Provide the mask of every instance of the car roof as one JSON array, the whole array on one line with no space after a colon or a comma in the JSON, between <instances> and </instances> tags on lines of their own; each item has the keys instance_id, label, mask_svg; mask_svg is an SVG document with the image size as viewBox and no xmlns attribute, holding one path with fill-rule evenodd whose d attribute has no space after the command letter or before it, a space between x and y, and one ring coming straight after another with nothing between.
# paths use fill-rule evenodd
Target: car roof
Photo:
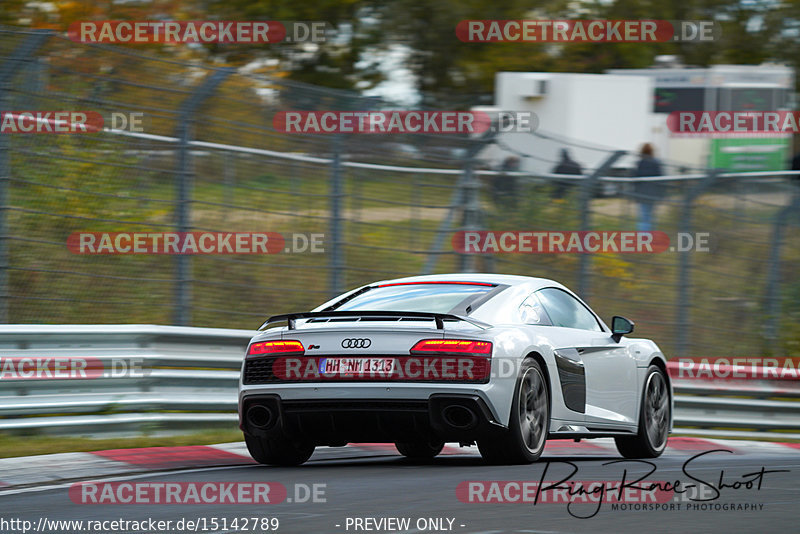
<instances>
[{"instance_id":1,"label":"car roof","mask_svg":"<svg viewBox=\"0 0 800 534\"><path fill-rule=\"evenodd\" d=\"M388 284L423 282L468 282L489 283L507 286L511 289L516 288L511 294L524 294L523 298L529 293L545 287L556 287L570 291L566 287L559 283L549 279L515 275L484 273L445 273L441 274L424 275L377 281L355 288L338 295L316 307L311 311L322 311L347 296L358 292L369 286L373 287ZM509 291L502 291L502 298L509 298Z\"/></svg>"},{"instance_id":2,"label":"car roof","mask_svg":"<svg viewBox=\"0 0 800 534\"><path fill-rule=\"evenodd\" d=\"M433 282L439 281L446 282L470 282L489 283L513 286L527 284L534 290L544 287L563 287L562 284L549 279L524 276L486 273L448 273L444 274L438 274L415 276L388 280L384 280L368 285L378 285L394 283Z\"/></svg>"}]
</instances>

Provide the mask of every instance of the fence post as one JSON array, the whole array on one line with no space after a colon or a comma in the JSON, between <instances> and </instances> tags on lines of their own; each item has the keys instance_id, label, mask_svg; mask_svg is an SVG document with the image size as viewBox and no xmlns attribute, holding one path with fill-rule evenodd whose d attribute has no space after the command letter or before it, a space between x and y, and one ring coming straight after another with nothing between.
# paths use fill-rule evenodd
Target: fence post
<instances>
[{"instance_id":1,"label":"fence post","mask_svg":"<svg viewBox=\"0 0 800 534\"><path fill-rule=\"evenodd\" d=\"M342 140L340 135L336 135L332 142L333 153L331 173L330 198L330 235L326 237L330 252L329 277L329 292L331 297L337 296L343 292L343 280L344 260L342 248L343 242L341 233L342 219L343 183L341 164Z\"/></svg>"},{"instance_id":2,"label":"fence post","mask_svg":"<svg viewBox=\"0 0 800 534\"><path fill-rule=\"evenodd\" d=\"M465 163L463 188L464 188L463 202L462 230L472 232L480 230L479 210L480 212L479 195L480 182L476 177L474 171L475 161L471 154ZM467 253L460 256L460 271L471 273L476 271L476 255Z\"/></svg>"},{"instance_id":3,"label":"fence post","mask_svg":"<svg viewBox=\"0 0 800 534\"><path fill-rule=\"evenodd\" d=\"M223 165L224 191L224 202L228 204L234 204L234 189L236 177L235 177L237 154L227 151L223 153Z\"/></svg>"},{"instance_id":4,"label":"fence post","mask_svg":"<svg viewBox=\"0 0 800 534\"><path fill-rule=\"evenodd\" d=\"M792 198L789 204L779 211L774 219L767 275L767 281L764 298L765 315L764 338L767 343L766 352L772 354L774 344L779 340L778 329L778 321L781 315L780 275L781 253L785 232L785 226L790 216L800 210L800 188L793 191Z\"/></svg>"},{"instance_id":5,"label":"fence post","mask_svg":"<svg viewBox=\"0 0 800 534\"><path fill-rule=\"evenodd\" d=\"M416 228L421 228L419 217L418 207L421 201L420 189L421 185L418 179L418 173L412 174L411 202L410 211L411 227L409 228L408 245L409 249L413 251L417 251L418 242Z\"/></svg>"},{"instance_id":6,"label":"fence post","mask_svg":"<svg viewBox=\"0 0 800 534\"><path fill-rule=\"evenodd\" d=\"M676 328L676 355L680 357L687 356L690 342L690 315L691 305L690 298L692 281L691 276L691 252L678 252L679 256L678 284ZM711 168L708 172L708 178L693 186L688 188L683 200L679 230L679 235L686 235L690 233L692 228L693 205L698 196L699 196L715 183L718 177L719 171Z\"/></svg>"},{"instance_id":7,"label":"fence post","mask_svg":"<svg viewBox=\"0 0 800 534\"><path fill-rule=\"evenodd\" d=\"M9 203L9 184L11 176L10 145L7 133L0 133L0 323L10 323L9 308L10 291L9 282L9 272L10 264L8 239L9 233L7 212ZM0 68L0 110L9 110L9 90L14 77L25 63L34 59L33 55L53 33L49 31L36 31L23 40L21 44L16 47Z\"/></svg>"},{"instance_id":8,"label":"fence post","mask_svg":"<svg viewBox=\"0 0 800 534\"><path fill-rule=\"evenodd\" d=\"M475 178L474 170L475 158L484 148L495 142L497 133L492 130L496 128L490 128L479 137L468 141L464 162L464 172L460 175L450 200L447 216L443 219L438 228L428 255L422 274L431 274L435 268L439 256L442 252L445 237L452 229L454 216L457 210L462 209L463 222L464 226L475 226L471 229L477 229L480 219L479 214L480 210L479 195L480 182ZM460 261L461 269L471 273L475 263L474 258L466 258L463 254Z\"/></svg>"},{"instance_id":9,"label":"fence post","mask_svg":"<svg viewBox=\"0 0 800 534\"><path fill-rule=\"evenodd\" d=\"M482 272L493 273L496 271L497 257L495 254L488 254L483 257ZM487 210L480 209L478 213L479 217L479 229L488 229L489 225ZM513 172L508 175L514 176ZM482 187L483 183L479 182L479 183Z\"/></svg>"},{"instance_id":10,"label":"fence post","mask_svg":"<svg viewBox=\"0 0 800 534\"><path fill-rule=\"evenodd\" d=\"M191 216L190 207L193 183L193 173L191 165L190 140L195 113L200 106L211 94L234 70L225 68L217 70L212 74L186 99L180 105L177 118L177 136L178 140L176 174L176 213L175 222L177 232L188 232L191 227ZM179 253L176 257L176 274L175 301L172 324L184 326L189 325L191 321L191 271L190 256Z\"/></svg>"},{"instance_id":11,"label":"fence post","mask_svg":"<svg viewBox=\"0 0 800 534\"><path fill-rule=\"evenodd\" d=\"M447 214L440 224L434 237L434 241L429 251L426 262L421 274L432 274L442 250L446 234L452 230L453 221L456 212L463 202L464 192L463 182L465 177L462 173L457 181L452 195L450 201Z\"/></svg>"},{"instance_id":12,"label":"fence post","mask_svg":"<svg viewBox=\"0 0 800 534\"><path fill-rule=\"evenodd\" d=\"M600 177L604 175L613 165L618 160L627 153L625 151L615 151L599 166L589 175L584 178L581 183L579 202L579 213L580 217L579 230L583 232L588 232L591 228L590 204ZM579 254L578 290L578 294L583 300L588 302L591 290L590 279L591 254L587 253Z\"/></svg>"}]
</instances>

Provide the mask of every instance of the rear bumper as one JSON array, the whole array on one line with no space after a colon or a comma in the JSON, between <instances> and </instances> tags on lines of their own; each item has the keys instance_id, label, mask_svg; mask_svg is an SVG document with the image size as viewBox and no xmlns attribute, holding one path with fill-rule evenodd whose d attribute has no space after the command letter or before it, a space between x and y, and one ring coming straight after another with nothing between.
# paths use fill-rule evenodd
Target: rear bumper
<instances>
[{"instance_id":1,"label":"rear bumper","mask_svg":"<svg viewBox=\"0 0 800 534\"><path fill-rule=\"evenodd\" d=\"M383 442L410 441L416 439L436 439L449 442L470 442L506 429L497 421L486 403L478 394L458 393L435 393L424 399L285 399L276 394L251 393L243 395L240 401L241 428L247 434L266 437L280 435L321 445L338 445L350 442Z\"/></svg>"}]
</instances>

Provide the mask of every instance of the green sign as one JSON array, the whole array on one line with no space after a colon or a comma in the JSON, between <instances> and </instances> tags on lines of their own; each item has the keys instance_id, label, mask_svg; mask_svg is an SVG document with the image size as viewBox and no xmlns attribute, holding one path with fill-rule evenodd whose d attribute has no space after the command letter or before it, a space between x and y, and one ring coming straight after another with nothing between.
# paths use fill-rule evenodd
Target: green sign
<instances>
[{"instance_id":1,"label":"green sign","mask_svg":"<svg viewBox=\"0 0 800 534\"><path fill-rule=\"evenodd\" d=\"M748 138L725 138L711 139L710 168L722 169L732 172L750 172L780 170L785 170L790 156L790 137Z\"/></svg>"}]
</instances>

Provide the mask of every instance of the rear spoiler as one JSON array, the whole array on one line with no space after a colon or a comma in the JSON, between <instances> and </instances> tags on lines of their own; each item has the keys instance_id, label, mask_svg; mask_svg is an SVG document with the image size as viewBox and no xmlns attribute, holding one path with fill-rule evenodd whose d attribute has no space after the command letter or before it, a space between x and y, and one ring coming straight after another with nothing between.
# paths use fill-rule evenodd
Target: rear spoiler
<instances>
[{"instance_id":1,"label":"rear spoiler","mask_svg":"<svg viewBox=\"0 0 800 534\"><path fill-rule=\"evenodd\" d=\"M294 330L296 326L295 323L297 319L350 317L359 318L371 318L384 317L389 318L394 317L399 319L406 318L431 319L436 322L436 329L444 330L444 321L461 321L469 323L482 328L490 328L492 325L475 319L463 316L443 313L421 312L386 311L324 311L322 312L307 312L284 314L272 316L261 325L258 330L262 330L268 325L276 322L287 321L289 330Z\"/></svg>"}]
</instances>

